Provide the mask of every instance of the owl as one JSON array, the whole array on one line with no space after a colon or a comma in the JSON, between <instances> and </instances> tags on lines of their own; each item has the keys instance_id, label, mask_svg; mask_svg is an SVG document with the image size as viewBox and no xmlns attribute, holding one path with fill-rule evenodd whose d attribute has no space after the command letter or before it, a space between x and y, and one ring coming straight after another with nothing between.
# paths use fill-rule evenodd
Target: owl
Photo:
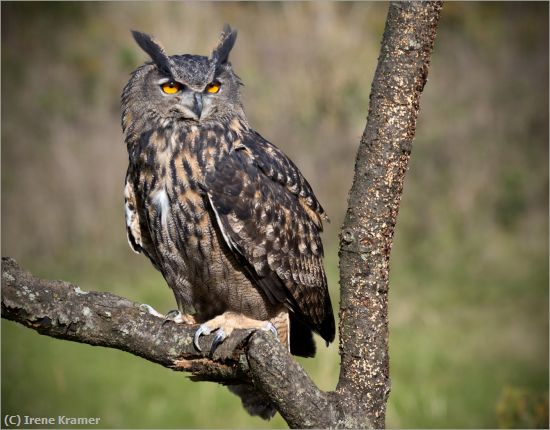
<instances>
[{"instance_id":1,"label":"owl","mask_svg":"<svg viewBox=\"0 0 550 430\"><path fill-rule=\"evenodd\" d=\"M229 61L229 54L235 44L237 33L226 25L210 57L195 55L168 55L159 43L145 33L133 32L134 40L152 59L134 71L122 93L122 126L129 156L125 185L125 209L128 241L134 251L144 254L162 274L175 296L178 310L169 314L168 318L181 323L199 324L193 341L200 351L202 334L215 333L213 349L237 328L271 330L292 354L309 357L315 354L314 331L328 343L335 339L335 323L323 265L323 248L320 236L326 216L311 187L294 163L278 148L252 129L247 120L240 97L241 80L235 73ZM248 412L268 418L274 414L273 408L250 386L236 386L231 389L240 396Z\"/></svg>"}]
</instances>

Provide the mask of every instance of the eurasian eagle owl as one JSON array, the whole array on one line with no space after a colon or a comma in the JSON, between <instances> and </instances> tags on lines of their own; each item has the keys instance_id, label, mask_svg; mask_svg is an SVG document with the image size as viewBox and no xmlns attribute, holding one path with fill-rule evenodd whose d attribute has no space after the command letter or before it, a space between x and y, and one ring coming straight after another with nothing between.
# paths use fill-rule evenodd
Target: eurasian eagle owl
<instances>
[{"instance_id":1,"label":"eurasian eagle owl","mask_svg":"<svg viewBox=\"0 0 550 430\"><path fill-rule=\"evenodd\" d=\"M310 186L297 167L284 153L253 130L248 123L240 98L241 82L227 59L238 34L227 25L210 57L186 54L169 56L157 42L143 33L133 32L136 42L153 60L134 71L122 94L122 125L129 156L125 190L126 218L128 239L134 251L144 253L162 274L175 296L180 313L171 315L175 321L200 324L195 336L195 345L200 348L200 334L216 331L216 343L221 342L235 328L271 329L295 355L313 356L315 352L312 330L317 333L329 344L335 337L335 325L323 264L323 250L320 235L325 214ZM235 387L249 411L267 418L274 414L267 402L254 401L254 391L249 387Z\"/></svg>"}]
</instances>

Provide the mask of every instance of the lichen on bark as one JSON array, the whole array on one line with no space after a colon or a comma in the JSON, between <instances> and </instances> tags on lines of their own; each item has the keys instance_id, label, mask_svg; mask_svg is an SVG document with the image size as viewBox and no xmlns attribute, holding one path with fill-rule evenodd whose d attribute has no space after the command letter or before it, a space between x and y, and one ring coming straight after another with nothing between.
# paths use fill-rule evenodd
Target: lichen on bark
<instances>
[{"instance_id":1,"label":"lichen on bark","mask_svg":"<svg viewBox=\"0 0 550 430\"><path fill-rule=\"evenodd\" d=\"M382 43L381 52L372 86L367 124L360 143L356 160L354 178L340 240L340 274L341 296L340 319L340 342L341 368L337 391L346 401L343 406L350 405L345 415L357 426L372 425L379 428L384 427L386 402L390 391L388 343L388 309L389 261L399 204L415 131L421 93L425 84L442 2L391 2ZM358 403L351 399L361 399Z\"/></svg>"}]
</instances>

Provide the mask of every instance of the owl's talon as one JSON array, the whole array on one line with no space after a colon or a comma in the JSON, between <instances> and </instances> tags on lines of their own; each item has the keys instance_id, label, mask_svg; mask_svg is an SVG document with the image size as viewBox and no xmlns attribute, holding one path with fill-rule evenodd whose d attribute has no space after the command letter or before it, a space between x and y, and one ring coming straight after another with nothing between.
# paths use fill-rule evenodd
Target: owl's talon
<instances>
[{"instance_id":1,"label":"owl's talon","mask_svg":"<svg viewBox=\"0 0 550 430\"><path fill-rule=\"evenodd\" d=\"M181 318L182 315L180 311L176 309L175 309L168 312L165 317L168 320L176 320L177 318Z\"/></svg>"},{"instance_id":2,"label":"owl's talon","mask_svg":"<svg viewBox=\"0 0 550 430\"><path fill-rule=\"evenodd\" d=\"M173 322L177 324L181 324L188 323L187 319L186 321L186 316L183 314L178 310L171 310L164 316L164 320L163 325L169 322Z\"/></svg>"},{"instance_id":3,"label":"owl's talon","mask_svg":"<svg viewBox=\"0 0 550 430\"><path fill-rule=\"evenodd\" d=\"M163 315L157 311L151 306L147 304L141 304L139 307L140 310L148 313L151 315L164 319L164 315Z\"/></svg>"},{"instance_id":4,"label":"owl's talon","mask_svg":"<svg viewBox=\"0 0 550 430\"><path fill-rule=\"evenodd\" d=\"M226 335L223 329L219 328L215 333L215 336L213 340L210 352L213 353L218 345L223 342L227 336Z\"/></svg>"},{"instance_id":5,"label":"owl's talon","mask_svg":"<svg viewBox=\"0 0 550 430\"><path fill-rule=\"evenodd\" d=\"M199 339L202 334L207 335L211 333L211 330L205 324L201 324L200 326L194 334L193 343L195 347L198 351L202 352L202 350L199 344Z\"/></svg>"},{"instance_id":6,"label":"owl's talon","mask_svg":"<svg viewBox=\"0 0 550 430\"><path fill-rule=\"evenodd\" d=\"M268 330L272 332L276 339L278 339L278 332L276 328L271 322L267 322L266 326L264 330L268 331Z\"/></svg>"}]
</instances>

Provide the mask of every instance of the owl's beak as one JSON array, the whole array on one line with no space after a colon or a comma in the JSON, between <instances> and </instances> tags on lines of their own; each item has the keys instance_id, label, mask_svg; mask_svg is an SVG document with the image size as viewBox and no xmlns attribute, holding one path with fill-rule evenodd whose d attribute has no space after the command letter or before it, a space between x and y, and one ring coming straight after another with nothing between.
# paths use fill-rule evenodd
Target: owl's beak
<instances>
[{"instance_id":1,"label":"owl's beak","mask_svg":"<svg viewBox=\"0 0 550 430\"><path fill-rule=\"evenodd\" d=\"M194 93L194 100L192 110L197 116L200 119L203 108L203 103L202 94L200 93Z\"/></svg>"}]
</instances>

